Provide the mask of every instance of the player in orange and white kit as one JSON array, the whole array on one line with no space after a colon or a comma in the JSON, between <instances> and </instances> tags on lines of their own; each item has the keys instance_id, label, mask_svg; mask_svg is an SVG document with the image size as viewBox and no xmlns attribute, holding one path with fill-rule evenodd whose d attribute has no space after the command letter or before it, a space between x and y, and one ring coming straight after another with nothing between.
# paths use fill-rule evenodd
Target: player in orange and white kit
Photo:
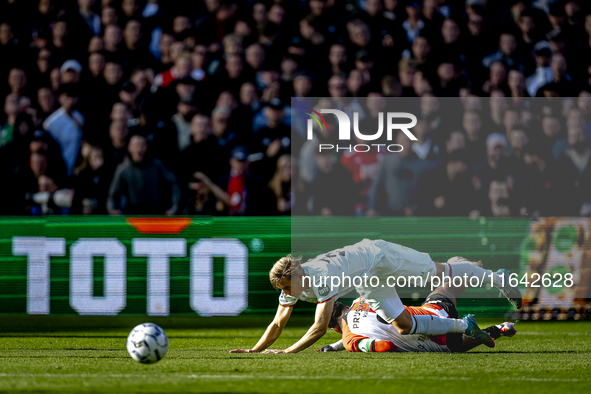
<instances>
[{"instance_id":1,"label":"player in orange and white kit","mask_svg":"<svg viewBox=\"0 0 591 394\"><path fill-rule=\"evenodd\" d=\"M451 333L444 335L433 336L421 335L401 335L394 327L383 320L376 312L372 310L368 302L362 298L358 298L350 308L336 301L328 327L342 334L342 340L322 348L321 351L332 351L347 350L351 352L465 352L481 344L478 340L469 338L462 334ZM456 309L456 295L464 290L460 288L451 288L443 285L431 293L421 307L405 307L411 316L428 315L444 318L458 318L458 313ZM494 340L502 336L510 337L516 334L514 323L506 322L499 325L489 327L483 330Z\"/></svg>"}]
</instances>

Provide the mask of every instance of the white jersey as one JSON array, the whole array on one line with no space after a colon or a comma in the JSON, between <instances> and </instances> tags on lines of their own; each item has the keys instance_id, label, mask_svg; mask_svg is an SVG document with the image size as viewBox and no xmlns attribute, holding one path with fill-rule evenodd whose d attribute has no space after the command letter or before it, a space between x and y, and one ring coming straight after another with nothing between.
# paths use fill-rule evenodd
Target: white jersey
<instances>
[{"instance_id":1,"label":"white jersey","mask_svg":"<svg viewBox=\"0 0 591 394\"><path fill-rule=\"evenodd\" d=\"M325 302L332 298L343 297L355 289L365 298L373 298L370 294L387 298L390 294L395 293L395 289L385 286L387 276L400 276L423 275L428 272L432 273L435 266L428 254L418 252L410 248L381 240L374 240L364 239L358 243L320 255L302 264L302 268L308 278L304 278L304 287L311 286L297 298L286 295L282 292L279 299L280 305L287 306L293 305L299 300L315 303ZM375 287L371 287L369 282L371 277L379 278L379 284Z\"/></svg>"}]
</instances>

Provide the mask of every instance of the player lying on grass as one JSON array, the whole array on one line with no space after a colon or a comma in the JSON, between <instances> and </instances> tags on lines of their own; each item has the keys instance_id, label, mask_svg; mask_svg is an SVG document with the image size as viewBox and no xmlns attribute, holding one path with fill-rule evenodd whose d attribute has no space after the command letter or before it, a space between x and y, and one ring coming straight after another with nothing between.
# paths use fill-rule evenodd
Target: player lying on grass
<instances>
[{"instance_id":1,"label":"player lying on grass","mask_svg":"<svg viewBox=\"0 0 591 394\"><path fill-rule=\"evenodd\" d=\"M342 334L342 339L334 344L324 346L320 351L334 351L347 350L351 352L465 352L484 343L476 339L470 338L463 334L453 333L437 336L415 335L402 335L391 325L383 321L378 314L372 310L365 299L356 299L350 308L338 302L335 303L329 326L333 330ZM458 317L456 296L464 290L446 285L438 288L429 295L421 307L404 307L413 316L425 315L454 318ZM511 337L515 334L514 323L506 322L499 325L489 327L483 330L493 339L492 346L487 345L494 348L494 340L502 336ZM472 315L467 315L463 318L473 319Z\"/></svg>"},{"instance_id":2,"label":"player lying on grass","mask_svg":"<svg viewBox=\"0 0 591 394\"><path fill-rule=\"evenodd\" d=\"M460 257L451 258L446 264L433 262L429 255L400 245L380 240L372 241L365 239L359 243L318 256L302 264L299 258L289 255L278 260L270 271L270 280L274 288L282 290L279 300L279 306L274 319L256 345L251 349L237 349L230 352L237 353L260 352L269 347L279 337L291 314L292 307L299 300L317 303L314 324L298 342L284 350L268 350L264 353L296 353L312 345L326 333L335 300L355 290L365 299L382 319L393 326L402 335L414 334L439 335L450 333L465 333L472 337L491 344L491 338L468 319L451 319L434 316L412 316L404 307L394 288L386 282L389 277L415 277L430 281L436 276L441 279L459 277L463 279L475 276L481 279L492 278L493 282L517 309L521 307L521 295L519 290L509 285L508 272L503 270L493 273ZM378 278L378 283L368 286L367 281L358 286L354 286L355 280L340 281L341 277L354 278L364 276ZM339 284L333 284L332 278L339 279Z\"/></svg>"}]
</instances>

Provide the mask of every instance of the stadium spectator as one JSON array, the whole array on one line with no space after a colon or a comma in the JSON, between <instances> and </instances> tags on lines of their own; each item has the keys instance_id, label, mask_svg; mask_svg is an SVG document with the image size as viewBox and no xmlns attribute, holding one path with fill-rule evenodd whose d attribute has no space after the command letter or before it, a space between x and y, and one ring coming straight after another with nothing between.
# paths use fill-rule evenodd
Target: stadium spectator
<instances>
[{"instance_id":1,"label":"stadium spectator","mask_svg":"<svg viewBox=\"0 0 591 394\"><path fill-rule=\"evenodd\" d=\"M109 134L110 142L107 146L105 157L105 160L109 166L116 167L122 163L127 153L127 138L129 134L129 130L126 122L122 119L114 118L109 126Z\"/></svg>"},{"instance_id":2,"label":"stadium spectator","mask_svg":"<svg viewBox=\"0 0 591 394\"><path fill-rule=\"evenodd\" d=\"M490 64L489 69L489 77L482 86L482 92L486 95L490 95L493 90L500 90L504 92L508 91L507 82L509 68L506 63L501 60L496 60Z\"/></svg>"},{"instance_id":3,"label":"stadium spectator","mask_svg":"<svg viewBox=\"0 0 591 394\"><path fill-rule=\"evenodd\" d=\"M550 163L553 160L558 160L559 154L554 147L556 146L557 140L561 139L564 130L560 120L557 116L547 115L542 118L541 123L542 134L536 141L539 147L541 156L542 158Z\"/></svg>"},{"instance_id":4,"label":"stadium spectator","mask_svg":"<svg viewBox=\"0 0 591 394\"><path fill-rule=\"evenodd\" d=\"M44 174L39 176L38 181L38 191L31 196L32 201L35 204L30 211L34 214L41 214L45 215L54 214L68 214L71 206L73 194L73 190L67 189L60 189L52 177Z\"/></svg>"},{"instance_id":5,"label":"stadium spectator","mask_svg":"<svg viewBox=\"0 0 591 394\"><path fill-rule=\"evenodd\" d=\"M371 216L376 214L398 216L412 216L416 210L416 196L419 178L430 169L430 163L417 157L412 148L412 142L401 130L396 137L396 144L400 144L403 150L398 153L390 153L386 155L380 164L376 178L369 192L369 209L367 214Z\"/></svg>"},{"instance_id":6,"label":"stadium spectator","mask_svg":"<svg viewBox=\"0 0 591 394\"><path fill-rule=\"evenodd\" d=\"M466 146L466 138L464 133L458 130L454 130L449 133L448 137L445 142L445 151L446 155L450 155L455 152L464 150Z\"/></svg>"},{"instance_id":7,"label":"stadium spectator","mask_svg":"<svg viewBox=\"0 0 591 394\"><path fill-rule=\"evenodd\" d=\"M290 153L292 147L291 142L291 129L283 123L285 113L283 103L278 99L272 99L269 105L263 110L266 122L265 126L254 133L249 151L251 155L256 155L256 171L268 179L270 179L276 166L277 160L281 155Z\"/></svg>"},{"instance_id":8,"label":"stadium spectator","mask_svg":"<svg viewBox=\"0 0 591 394\"><path fill-rule=\"evenodd\" d=\"M180 199L180 190L172 173L166 169L160 160L148 157L148 142L146 136L139 134L135 134L130 138L128 146L129 157L117 167L110 186L106 205L108 211L111 215L126 214L141 214L148 215L161 214L172 215L178 211Z\"/></svg>"},{"instance_id":9,"label":"stadium spectator","mask_svg":"<svg viewBox=\"0 0 591 394\"><path fill-rule=\"evenodd\" d=\"M484 157L485 149L485 137L481 134L485 133L482 129L483 125L480 113L476 111L465 111L463 115L462 126L466 136L466 147L470 155L468 159L470 165L473 165Z\"/></svg>"},{"instance_id":10,"label":"stadium spectator","mask_svg":"<svg viewBox=\"0 0 591 394\"><path fill-rule=\"evenodd\" d=\"M544 88L551 88L561 97L571 97L575 95L575 88L573 85L572 78L567 73L567 65L566 58L561 54L555 54L552 58L550 65L552 72L552 81L541 87L542 92ZM538 96L540 95L540 91L538 91Z\"/></svg>"},{"instance_id":11,"label":"stadium spectator","mask_svg":"<svg viewBox=\"0 0 591 394\"><path fill-rule=\"evenodd\" d=\"M355 196L354 200L355 204L355 211L357 215L363 215L367 209L368 195L370 188L376 177L379 164L379 160L383 153L374 150L366 152L351 150L352 151L345 150L341 156L340 162L347 170L351 172L352 179L355 185ZM379 128L381 112L386 108L386 100L377 93L369 93L366 102L367 112L367 116L360 124L359 129L367 133ZM358 145L366 143L355 134L355 141Z\"/></svg>"},{"instance_id":12,"label":"stadium spectator","mask_svg":"<svg viewBox=\"0 0 591 394\"><path fill-rule=\"evenodd\" d=\"M228 193L223 190L213 182L203 173L198 171L193 174L193 177L188 185L189 193L189 198L183 213L191 215L219 215L224 209L224 207L230 205L230 201Z\"/></svg>"},{"instance_id":13,"label":"stadium spectator","mask_svg":"<svg viewBox=\"0 0 591 394\"><path fill-rule=\"evenodd\" d=\"M82 136L85 120L81 113L74 109L78 101L78 87L74 84L65 84L60 87L58 100L61 105L59 109L52 114L44 121L43 126L60 145L68 176L72 176L74 166L81 146Z\"/></svg>"},{"instance_id":14,"label":"stadium spectator","mask_svg":"<svg viewBox=\"0 0 591 394\"><path fill-rule=\"evenodd\" d=\"M471 210L471 206L473 203L474 193L471 182L469 167L465 159L466 153L464 149L460 149L453 152L446 157L445 162L434 169L433 171L423 174L418 181L417 200L417 215L428 216L467 216Z\"/></svg>"},{"instance_id":15,"label":"stadium spectator","mask_svg":"<svg viewBox=\"0 0 591 394\"><path fill-rule=\"evenodd\" d=\"M513 67L519 64L523 64L523 59L519 57L517 50L518 48L518 42L514 34L507 32L502 32L499 37L499 44L497 52L496 52L485 57L482 61L483 66L490 69L495 63L500 64L505 64L509 67Z\"/></svg>"},{"instance_id":16,"label":"stadium spectator","mask_svg":"<svg viewBox=\"0 0 591 394\"><path fill-rule=\"evenodd\" d=\"M252 126L255 113L260 109L261 105L259 96L255 86L252 82L246 82L241 85L238 97L239 100L237 108L232 111L232 115L230 127L233 129L241 129L245 140L251 136L252 136Z\"/></svg>"},{"instance_id":17,"label":"stadium spectator","mask_svg":"<svg viewBox=\"0 0 591 394\"><path fill-rule=\"evenodd\" d=\"M228 172L232 148L248 146L248 178L260 180L261 195L273 194L269 181L273 178L280 157L289 153L293 157L294 186L293 212L310 212L306 204L318 170L314 147L320 142L334 144L338 128L329 114L325 130L314 127L313 140L306 140L309 108L338 108L350 115L359 112L361 129L376 130L377 124L363 124L376 116L363 106L362 97L421 97L420 102L400 105L424 120L416 128L419 141L407 147L421 157L447 156L465 146L469 175L479 163L488 168L486 141L491 132L506 135L505 152L512 163L512 178L498 180L509 183L512 216L539 211L546 216L553 208L523 203L526 188L553 195L554 207L565 207L572 197L553 189L568 179L574 182L573 163L586 156L570 145L566 134L580 129L591 138L590 66L585 60L590 52L591 8L583 1L501 1L401 0L267 2L238 0L196 2L147 0L54 2L42 0L25 12L20 0L7 2L0 16L0 98L0 147L2 164L16 190L29 190L28 200L22 192L16 212L42 212L44 208L30 199L41 183L44 189L78 189L74 168L87 168L83 145L102 149L104 178L109 179L127 154L129 128L140 125L149 138L150 156L174 172L183 189L182 203L198 193L186 189L191 180L201 184L199 193L212 188L193 176L199 170L215 184ZM463 108L456 113L444 100L429 100L436 97L461 97ZM405 194L395 210L382 206L376 212L401 214L409 203ZM216 214L238 213L228 208L214 195ZM418 177L404 184L419 201ZM79 200L71 208L45 209L55 213L80 212ZM480 198L488 201L489 178L480 184ZM194 212L211 212L212 201L195 205ZM360 156L341 150L336 155L339 162ZM257 210L262 214L278 214L275 203ZM547 97L572 96L575 100L545 101ZM317 96L329 96L332 100L316 104ZM92 212L108 212L105 205Z\"/></svg>"},{"instance_id":18,"label":"stadium spectator","mask_svg":"<svg viewBox=\"0 0 591 394\"><path fill-rule=\"evenodd\" d=\"M76 176L73 183L75 192L72 204L72 209L73 213L84 214L102 214L106 213L106 202L111 181L111 172L105 162L105 158L102 148L96 145L92 145L89 149L88 156L81 165L79 173Z\"/></svg>"},{"instance_id":19,"label":"stadium spectator","mask_svg":"<svg viewBox=\"0 0 591 394\"><path fill-rule=\"evenodd\" d=\"M17 93L12 93L5 97L4 108L4 123L0 131L0 147L5 146L13 140L15 122L18 114L19 114L19 97Z\"/></svg>"},{"instance_id":20,"label":"stadium spectator","mask_svg":"<svg viewBox=\"0 0 591 394\"><path fill-rule=\"evenodd\" d=\"M294 201L292 189L292 169L291 156L286 154L278 158L276 171L269 183L269 187L275 196L276 200L277 212L282 215L289 215L291 212L291 208Z\"/></svg>"},{"instance_id":21,"label":"stadium spectator","mask_svg":"<svg viewBox=\"0 0 591 394\"><path fill-rule=\"evenodd\" d=\"M435 143L431 137L432 132L430 122L426 119L419 119L416 125L413 129L413 135L418 139L411 146L412 151L416 154L419 159L424 160L434 160L439 154L439 146Z\"/></svg>"},{"instance_id":22,"label":"stadium spectator","mask_svg":"<svg viewBox=\"0 0 591 394\"><path fill-rule=\"evenodd\" d=\"M534 73L527 78L526 83L528 93L532 97L536 97L539 88L549 83L553 80L553 73L550 66L553 53L549 43L545 41L540 41L534 46L535 58L537 66Z\"/></svg>"},{"instance_id":23,"label":"stadium spectator","mask_svg":"<svg viewBox=\"0 0 591 394\"><path fill-rule=\"evenodd\" d=\"M193 116L191 123L191 143L186 149L181 152L180 161L180 169L179 174L184 180L188 180L196 172L202 172L209 178L217 181L222 174L227 173L228 165L225 155L225 148L220 146L215 136L212 135L212 128L210 120L206 115L197 114Z\"/></svg>"},{"instance_id":24,"label":"stadium spectator","mask_svg":"<svg viewBox=\"0 0 591 394\"><path fill-rule=\"evenodd\" d=\"M88 36L95 36L101 33L101 20L100 16L93 11L93 7L95 2L94 0L77 0L78 5L79 21L78 23L83 22L88 26L86 28L83 26L78 26L75 30L81 34L85 34Z\"/></svg>"},{"instance_id":25,"label":"stadium spectator","mask_svg":"<svg viewBox=\"0 0 591 394\"><path fill-rule=\"evenodd\" d=\"M219 147L226 151L226 157L233 147L236 146L238 135L233 131L229 129L229 120L231 116L231 110L226 107L217 107L212 111L211 120L211 127L213 135L216 139Z\"/></svg>"},{"instance_id":26,"label":"stadium spectator","mask_svg":"<svg viewBox=\"0 0 591 394\"><path fill-rule=\"evenodd\" d=\"M63 84L76 84L80 82L80 78L82 71L82 67L78 61L74 60L69 60L64 62L60 69L60 82Z\"/></svg>"},{"instance_id":27,"label":"stadium spectator","mask_svg":"<svg viewBox=\"0 0 591 394\"><path fill-rule=\"evenodd\" d=\"M414 97L416 94L413 87L415 74L417 70L417 64L409 59L401 59L398 65L398 76L402 89L400 95L404 97ZM388 93L384 95L390 96Z\"/></svg>"},{"instance_id":28,"label":"stadium spectator","mask_svg":"<svg viewBox=\"0 0 591 394\"><path fill-rule=\"evenodd\" d=\"M479 216L485 216L504 217L511 216L510 197L510 188L508 183L500 180L492 180L488 186L488 199L487 204L483 205L482 209L478 211Z\"/></svg>"},{"instance_id":29,"label":"stadium spectator","mask_svg":"<svg viewBox=\"0 0 591 394\"><path fill-rule=\"evenodd\" d=\"M177 106L177 113L173 115L172 120L176 128L177 136L178 152L182 151L190 145L191 141L191 121L194 115L197 111L197 107L195 101L192 97L182 97Z\"/></svg>"},{"instance_id":30,"label":"stadium spectator","mask_svg":"<svg viewBox=\"0 0 591 394\"><path fill-rule=\"evenodd\" d=\"M510 174L511 174L507 157L507 149L509 145L506 137L499 133L491 133L486 140L486 161L475 166L473 170L474 174L472 181L475 191L481 193L489 193L487 188L494 180L505 181Z\"/></svg>"},{"instance_id":31,"label":"stadium spectator","mask_svg":"<svg viewBox=\"0 0 591 394\"><path fill-rule=\"evenodd\" d=\"M402 26L405 32L405 35L408 41L408 43L412 45L415 40L420 33L425 27L425 23L422 17L422 3L419 1L412 1L407 4L405 10L407 14L407 19L403 21Z\"/></svg>"},{"instance_id":32,"label":"stadium spectator","mask_svg":"<svg viewBox=\"0 0 591 394\"><path fill-rule=\"evenodd\" d=\"M567 130L567 139L569 147L560 157L557 164L557 170L555 174L555 181L557 185L556 191L555 202L562 201L560 214L573 216L590 214L589 207L591 200L589 197L589 190L591 190L591 165L589 165L591 158L591 145L588 137L584 131L582 125L580 124L569 124Z\"/></svg>"},{"instance_id":33,"label":"stadium spectator","mask_svg":"<svg viewBox=\"0 0 591 394\"><path fill-rule=\"evenodd\" d=\"M351 216L355 214L355 190L351 175L338 161L337 157L334 151L330 150L320 150L318 145L315 146L315 158L318 171L313 181L309 186L309 201L305 202L307 207L309 203L311 213L316 215L327 216L340 215Z\"/></svg>"},{"instance_id":34,"label":"stadium spectator","mask_svg":"<svg viewBox=\"0 0 591 394\"><path fill-rule=\"evenodd\" d=\"M265 187L265 183L263 179L260 175L250 172L247 157L247 151L245 147L237 146L232 151L230 161L230 169L229 173L225 174L220 178L219 185L225 191L229 197L227 201L220 200L225 204L229 215L235 216L240 215L260 215L265 212L276 213L275 208L277 204L273 204L274 197L269 189Z\"/></svg>"},{"instance_id":35,"label":"stadium spectator","mask_svg":"<svg viewBox=\"0 0 591 394\"><path fill-rule=\"evenodd\" d=\"M508 87L510 92L510 96L514 99L514 102L519 102L518 98L528 97L525 81L525 76L523 71L519 69L513 69L509 71L507 82Z\"/></svg>"},{"instance_id":36,"label":"stadium spectator","mask_svg":"<svg viewBox=\"0 0 591 394\"><path fill-rule=\"evenodd\" d=\"M10 89L10 93L15 94L21 96L27 93L26 89L28 80L25 70L18 68L12 68L8 75L8 84Z\"/></svg>"},{"instance_id":37,"label":"stadium spectator","mask_svg":"<svg viewBox=\"0 0 591 394\"><path fill-rule=\"evenodd\" d=\"M57 100L52 90L48 87L41 87L37 92L37 102L38 108L36 117L39 124L42 124L56 109Z\"/></svg>"},{"instance_id":38,"label":"stadium spectator","mask_svg":"<svg viewBox=\"0 0 591 394\"><path fill-rule=\"evenodd\" d=\"M504 128L503 133L509 142L511 141L512 135L512 131L517 127L521 127L521 115L518 109L513 108L509 108L504 111L502 123ZM512 144L507 146L508 149L507 153L510 155L512 152Z\"/></svg>"},{"instance_id":39,"label":"stadium spectator","mask_svg":"<svg viewBox=\"0 0 591 394\"><path fill-rule=\"evenodd\" d=\"M349 70L347 52L345 46L339 43L336 43L330 46L328 57L328 61L330 65L330 76L335 75L342 75L346 74Z\"/></svg>"}]
</instances>

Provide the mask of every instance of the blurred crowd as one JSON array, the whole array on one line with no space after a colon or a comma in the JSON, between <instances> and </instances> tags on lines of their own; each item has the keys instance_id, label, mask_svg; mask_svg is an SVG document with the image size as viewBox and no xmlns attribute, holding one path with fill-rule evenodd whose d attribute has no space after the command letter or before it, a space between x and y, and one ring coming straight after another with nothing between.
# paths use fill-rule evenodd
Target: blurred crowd
<instances>
[{"instance_id":1,"label":"blurred crowd","mask_svg":"<svg viewBox=\"0 0 591 394\"><path fill-rule=\"evenodd\" d=\"M0 186L0 213L16 215L70 214L191 215L401 215L492 216L591 215L591 1L579 0L0 0ZM335 141L335 123L317 131L310 141L297 123L307 118L302 109L313 105L350 111L353 104L363 110L362 126L373 131L388 97L405 97L420 120L413 131L419 140L411 141L401 133L394 141L405 149L399 153L341 151L317 153L318 144ZM328 97L320 104L311 97Z\"/></svg>"}]
</instances>

